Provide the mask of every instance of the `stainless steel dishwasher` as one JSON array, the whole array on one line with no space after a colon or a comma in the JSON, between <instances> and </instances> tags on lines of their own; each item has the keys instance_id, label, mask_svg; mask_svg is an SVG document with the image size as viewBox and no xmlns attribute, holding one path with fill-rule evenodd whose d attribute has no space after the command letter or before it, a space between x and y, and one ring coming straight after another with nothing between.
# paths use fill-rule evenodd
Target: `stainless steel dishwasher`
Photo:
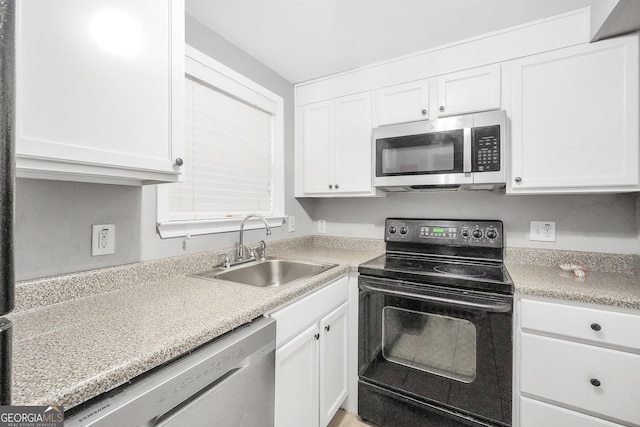
<instances>
[{"instance_id":1,"label":"stainless steel dishwasher","mask_svg":"<svg viewBox=\"0 0 640 427\"><path fill-rule=\"evenodd\" d=\"M203 426L228 427L257 427L274 426L275 356L275 323L274 319L260 318L149 374L127 386L117 389L67 417L64 426L180 427L198 427Z\"/></svg>"}]
</instances>

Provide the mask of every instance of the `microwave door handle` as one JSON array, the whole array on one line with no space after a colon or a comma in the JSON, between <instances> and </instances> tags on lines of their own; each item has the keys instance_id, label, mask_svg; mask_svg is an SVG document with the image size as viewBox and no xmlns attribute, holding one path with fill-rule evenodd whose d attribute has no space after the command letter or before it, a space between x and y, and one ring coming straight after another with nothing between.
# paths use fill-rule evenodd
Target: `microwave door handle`
<instances>
[{"instance_id":1,"label":"microwave door handle","mask_svg":"<svg viewBox=\"0 0 640 427\"><path fill-rule=\"evenodd\" d=\"M467 301L432 295L428 295L380 288L366 284L361 284L360 286L363 290L403 297L405 297L427 301L446 303L453 305L478 309L488 312L508 312L511 310L511 306L506 303L497 301L489 303Z\"/></svg>"},{"instance_id":2,"label":"microwave door handle","mask_svg":"<svg viewBox=\"0 0 640 427\"><path fill-rule=\"evenodd\" d=\"M472 173L472 152L471 147L472 143L471 134L471 128L464 128L463 131L463 173Z\"/></svg>"},{"instance_id":3,"label":"microwave door handle","mask_svg":"<svg viewBox=\"0 0 640 427\"><path fill-rule=\"evenodd\" d=\"M471 135L471 128L464 128L463 131L463 173L472 173L472 153L471 146L472 142Z\"/></svg>"}]
</instances>

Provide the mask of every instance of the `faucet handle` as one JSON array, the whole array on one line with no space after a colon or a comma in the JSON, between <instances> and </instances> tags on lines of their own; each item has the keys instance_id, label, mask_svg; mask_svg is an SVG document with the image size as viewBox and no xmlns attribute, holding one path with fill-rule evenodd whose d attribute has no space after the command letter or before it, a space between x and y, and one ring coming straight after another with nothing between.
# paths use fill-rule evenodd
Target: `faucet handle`
<instances>
[{"instance_id":1,"label":"faucet handle","mask_svg":"<svg viewBox=\"0 0 640 427\"><path fill-rule=\"evenodd\" d=\"M222 254L221 259L222 257L223 267L225 268L229 268L231 265L230 259L228 254L224 253L226 254Z\"/></svg>"},{"instance_id":2,"label":"faucet handle","mask_svg":"<svg viewBox=\"0 0 640 427\"><path fill-rule=\"evenodd\" d=\"M260 251L260 260L265 260L266 258L266 249L267 245L265 241L263 240L259 240L258 243Z\"/></svg>"}]
</instances>

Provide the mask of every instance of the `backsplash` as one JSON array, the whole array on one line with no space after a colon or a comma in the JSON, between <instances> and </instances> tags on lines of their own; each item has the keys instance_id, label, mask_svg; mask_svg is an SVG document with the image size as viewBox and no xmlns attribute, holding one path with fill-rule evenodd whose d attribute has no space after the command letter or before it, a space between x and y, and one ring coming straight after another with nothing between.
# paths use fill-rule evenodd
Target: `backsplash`
<instances>
[{"instance_id":1,"label":"backsplash","mask_svg":"<svg viewBox=\"0 0 640 427\"><path fill-rule=\"evenodd\" d=\"M542 249L520 248L511 248L509 247L505 249L505 263L532 265L551 266L556 266L567 263L583 265L586 271L592 270L602 272L623 273L640 274L640 256L633 254L614 254L594 252L551 250Z\"/></svg>"}]
</instances>

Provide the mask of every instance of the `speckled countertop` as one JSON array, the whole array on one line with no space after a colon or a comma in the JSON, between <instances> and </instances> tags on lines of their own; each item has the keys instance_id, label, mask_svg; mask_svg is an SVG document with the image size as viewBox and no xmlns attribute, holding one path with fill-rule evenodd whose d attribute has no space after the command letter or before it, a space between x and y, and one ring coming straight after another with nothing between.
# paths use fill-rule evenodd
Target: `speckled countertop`
<instances>
[{"instance_id":1,"label":"speckled countertop","mask_svg":"<svg viewBox=\"0 0 640 427\"><path fill-rule=\"evenodd\" d=\"M334 268L273 293L230 285L180 274L127 286L108 274L124 277L122 269L114 268L88 274L91 280L111 281L108 291L91 294L82 284L82 274L59 279L68 287L77 286L84 291L79 299L55 293L56 285L46 282L54 304L39 306L33 305L32 296L21 296L22 310L10 316L14 326L12 403L18 405L37 405L60 404L67 409L114 388L141 374L217 337L355 269L357 265L379 255L383 250L380 242L363 240L362 250L356 250L352 242L336 241L336 248L315 246L313 239L290 245L282 245L270 255L340 264ZM147 264L130 264L129 269L145 269ZM25 293L33 283L26 283L17 293ZM191 272L199 271L196 261Z\"/></svg>"},{"instance_id":2,"label":"speckled countertop","mask_svg":"<svg viewBox=\"0 0 640 427\"><path fill-rule=\"evenodd\" d=\"M638 271L640 257L636 255L623 255L570 251L540 250L520 248L508 248L505 253L505 265L514 283L516 293L528 295L606 305L640 310L640 275ZM584 265L587 274L585 278L575 278L573 273L561 270L559 264L570 263Z\"/></svg>"},{"instance_id":3,"label":"speckled countertop","mask_svg":"<svg viewBox=\"0 0 640 427\"><path fill-rule=\"evenodd\" d=\"M384 241L376 239L360 239L325 236L305 236L269 243L270 256L340 264L334 268L273 293L191 277L187 274L209 269L219 265L221 255L232 251L228 249L149 261L25 282L17 285L15 313L8 317L14 322L13 363L13 403L19 405L64 405L67 409L114 388L145 372L187 352L345 274L384 252ZM517 293L640 309L640 282L638 272L638 256L507 248L505 263L514 282ZM556 267L561 262L581 263L587 267L587 279L580 280Z\"/></svg>"}]
</instances>

